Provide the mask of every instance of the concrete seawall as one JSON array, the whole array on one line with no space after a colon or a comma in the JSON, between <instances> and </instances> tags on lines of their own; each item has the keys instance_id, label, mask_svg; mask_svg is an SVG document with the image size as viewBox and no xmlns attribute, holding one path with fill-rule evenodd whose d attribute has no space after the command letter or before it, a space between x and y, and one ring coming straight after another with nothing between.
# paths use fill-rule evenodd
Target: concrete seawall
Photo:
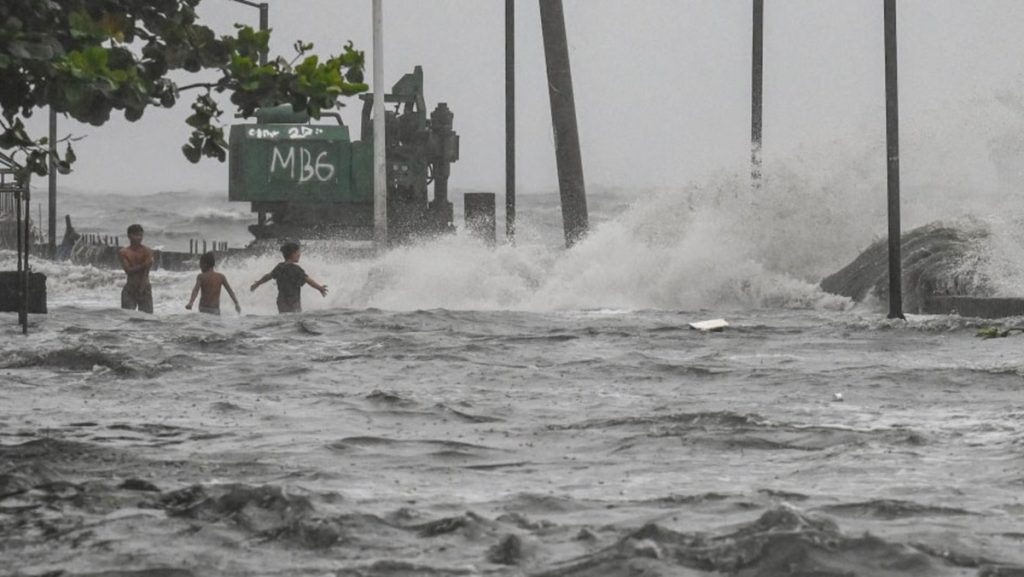
<instances>
[{"instance_id":1,"label":"concrete seawall","mask_svg":"<svg viewBox=\"0 0 1024 577\"><path fill-rule=\"evenodd\" d=\"M934 295L925 298L921 312L928 314L946 315L955 314L966 317L993 318L1024 316L1024 298L975 297L967 296L942 296Z\"/></svg>"},{"instance_id":2,"label":"concrete seawall","mask_svg":"<svg viewBox=\"0 0 1024 577\"><path fill-rule=\"evenodd\" d=\"M955 314L967 317L992 318L1024 316L1024 298L994 296L995 291L984 274L984 249L992 233L984 223L970 220L953 223L933 223L903 233L901 240L903 275L903 306L909 313L942 315ZM888 243L883 239L872 244L847 266L822 281L820 286L825 291L845 296L859 302L871 296L883 302L888 298Z\"/></svg>"}]
</instances>

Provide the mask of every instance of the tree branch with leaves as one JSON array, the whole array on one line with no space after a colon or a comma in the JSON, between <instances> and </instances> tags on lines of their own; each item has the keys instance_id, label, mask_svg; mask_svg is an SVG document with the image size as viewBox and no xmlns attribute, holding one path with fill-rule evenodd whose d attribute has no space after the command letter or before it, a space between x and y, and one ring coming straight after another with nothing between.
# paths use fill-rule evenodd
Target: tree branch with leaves
<instances>
[{"instance_id":1,"label":"tree branch with leaves","mask_svg":"<svg viewBox=\"0 0 1024 577\"><path fill-rule=\"evenodd\" d=\"M226 145L216 93L228 93L240 116L251 117L258 108L288 104L318 119L322 111L342 106L341 98L368 90L363 80L364 54L348 43L339 55L322 60L311 52L313 44L295 43L296 57L290 61L278 56L261 65L259 55L268 49L270 34L237 24L234 36L219 36L198 21L196 10L199 0L6 0L0 3L0 151L17 163L23 176L48 174L49 139L31 137L23 122L38 109L48 107L81 122L99 127L109 121L114 110L122 113L127 121L137 121L150 106L173 107L184 91L199 90L186 123L193 129L182 149L189 161L198 162L203 156L226 160ZM209 70L213 79L180 86L169 76L177 71L196 73ZM64 139L64 152L55 159L59 170L68 171L75 158L70 139Z\"/></svg>"}]
</instances>

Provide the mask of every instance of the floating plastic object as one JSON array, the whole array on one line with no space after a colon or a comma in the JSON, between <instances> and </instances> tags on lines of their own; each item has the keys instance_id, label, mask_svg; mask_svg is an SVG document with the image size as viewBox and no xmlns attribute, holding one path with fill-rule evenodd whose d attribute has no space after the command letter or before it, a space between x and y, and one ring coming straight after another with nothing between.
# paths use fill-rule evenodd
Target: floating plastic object
<instances>
[{"instance_id":1,"label":"floating plastic object","mask_svg":"<svg viewBox=\"0 0 1024 577\"><path fill-rule=\"evenodd\" d=\"M723 319L714 319L691 323L689 325L690 329L699 330L703 332L717 332L723 330L730 325Z\"/></svg>"}]
</instances>

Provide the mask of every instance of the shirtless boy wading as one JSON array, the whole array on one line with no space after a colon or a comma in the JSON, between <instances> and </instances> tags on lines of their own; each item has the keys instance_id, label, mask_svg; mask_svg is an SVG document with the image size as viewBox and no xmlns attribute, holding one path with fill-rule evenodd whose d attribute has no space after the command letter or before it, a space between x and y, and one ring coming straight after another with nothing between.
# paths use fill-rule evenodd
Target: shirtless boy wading
<instances>
[{"instance_id":1,"label":"shirtless boy wading","mask_svg":"<svg viewBox=\"0 0 1024 577\"><path fill-rule=\"evenodd\" d=\"M197 296L201 295L199 303L199 312L209 314L220 315L220 297L222 288L227 291L234 304L236 312L241 313L240 305L236 296L225 276L214 270L216 262L214 253L208 252L200 257L200 267L202 272L198 275L188 303L185 308L191 310Z\"/></svg>"},{"instance_id":2,"label":"shirtless boy wading","mask_svg":"<svg viewBox=\"0 0 1024 577\"><path fill-rule=\"evenodd\" d=\"M138 310L148 313L153 313L153 306L152 289L149 277L149 273L154 261L152 250L142 244L144 231L141 225L133 224L126 229L131 245L120 249L118 255L123 268L126 274L126 282L122 290L121 305L123 309Z\"/></svg>"}]
</instances>

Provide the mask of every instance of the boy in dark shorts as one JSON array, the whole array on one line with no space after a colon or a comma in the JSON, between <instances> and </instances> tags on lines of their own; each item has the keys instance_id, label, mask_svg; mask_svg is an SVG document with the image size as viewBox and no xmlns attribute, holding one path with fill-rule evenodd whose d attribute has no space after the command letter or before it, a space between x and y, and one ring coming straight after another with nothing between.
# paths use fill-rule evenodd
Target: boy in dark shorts
<instances>
[{"instance_id":1,"label":"boy in dark shorts","mask_svg":"<svg viewBox=\"0 0 1024 577\"><path fill-rule=\"evenodd\" d=\"M301 312L301 289L303 285L307 284L320 292L324 298L327 293L327 285L321 285L308 276L302 268L297 265L301 255L299 244L290 242L282 245L281 251L285 260L268 273L251 285L251 291L255 291L258 287L272 279L276 281L278 289L277 305L279 313L286 313Z\"/></svg>"},{"instance_id":2,"label":"boy in dark shorts","mask_svg":"<svg viewBox=\"0 0 1024 577\"><path fill-rule=\"evenodd\" d=\"M226 290L234 303L237 313L241 312L239 303L236 296L224 275L214 270L215 264L215 255L211 252L207 252L200 257L200 267L202 272L198 276L186 309L191 310L198 294L202 293L199 304L199 313L220 315L220 295L222 287Z\"/></svg>"},{"instance_id":3,"label":"boy in dark shorts","mask_svg":"<svg viewBox=\"0 0 1024 577\"><path fill-rule=\"evenodd\" d=\"M121 300L122 309L137 310L148 313L153 313L153 304L152 289L149 277L149 273L154 263L154 255L152 250L142 244L144 234L143 227L138 224L133 224L127 228L127 234L130 242L130 246L119 249L118 256L126 276L126 283L122 289Z\"/></svg>"}]
</instances>

